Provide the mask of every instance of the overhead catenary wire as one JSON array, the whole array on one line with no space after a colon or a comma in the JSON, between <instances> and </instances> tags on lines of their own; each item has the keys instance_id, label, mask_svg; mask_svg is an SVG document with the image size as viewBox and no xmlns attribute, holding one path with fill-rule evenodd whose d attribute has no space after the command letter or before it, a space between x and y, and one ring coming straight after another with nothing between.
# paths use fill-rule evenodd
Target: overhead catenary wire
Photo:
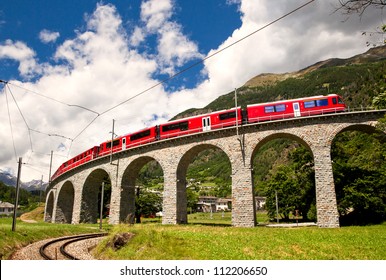
<instances>
[{"instance_id":1,"label":"overhead catenary wire","mask_svg":"<svg viewBox=\"0 0 386 280\"><path fill-rule=\"evenodd\" d=\"M13 83L7 82L0 80L0 82L6 83L19 88L27 91L34 94L39 96L50 100L57 103L70 107L76 107L93 113L97 115L99 115L99 113L87 107L81 105L75 104L70 104L66 102L59 100L43 94L37 92L23 87Z\"/></svg>"},{"instance_id":2,"label":"overhead catenary wire","mask_svg":"<svg viewBox=\"0 0 386 280\"><path fill-rule=\"evenodd\" d=\"M219 50L192 64L183 69L176 73L164 79L145 89L140 92L117 104L113 106L102 112L93 119L74 139L74 140L80 136L97 118L113 110L134 99L171 80L180 75L199 65L203 63L207 60L230 48L246 39L259 32L263 30L294 13L307 6L317 0L311 0L306 3L294 9L280 17L276 19L254 31Z\"/></svg>"},{"instance_id":3,"label":"overhead catenary wire","mask_svg":"<svg viewBox=\"0 0 386 280\"><path fill-rule=\"evenodd\" d=\"M8 84L6 84L6 86L8 89L12 97L19 112L28 130L28 132L30 144L31 151L33 151L33 147L32 143L31 132L30 134L31 130L30 127L27 122L24 116L24 115L21 110Z\"/></svg>"},{"instance_id":4,"label":"overhead catenary wire","mask_svg":"<svg viewBox=\"0 0 386 280\"><path fill-rule=\"evenodd\" d=\"M196 62L186 67L174 74L164 79L145 89L134 95L111 107L100 113L81 105L74 104L70 104L34 91L24 88L16 84L12 84L12 85L28 91L34 94L69 107L75 107L94 113L96 116L73 138L67 137L57 134L48 133L44 133L40 131L35 129L31 129L25 119L12 93L11 94L28 130L30 140L31 152L33 151L31 135L31 131L47 135L48 136L62 137L71 141L70 149L71 149L73 142L81 135L101 116L113 110L134 99L171 80L178 76L203 63L209 59L219 54L263 30L298 11L315 1L316 0L310 0L304 4L294 9L280 17L259 28L243 37ZM9 109L8 98L7 100L8 112L15 155L16 159L16 149L10 115ZM11 93L9 86L9 82L1 80L0 79L0 83L4 83Z\"/></svg>"},{"instance_id":5,"label":"overhead catenary wire","mask_svg":"<svg viewBox=\"0 0 386 280\"><path fill-rule=\"evenodd\" d=\"M249 34L217 51L194 63L174 74L156 83L152 86L144 90L125 100L106 110L101 113L100 116L118 107L151 90L173 79L178 76L199 65L209 59L230 48L246 39L259 32L294 13L303 8L307 6L317 0L310 0L310 1L300 6L271 22L250 33Z\"/></svg>"},{"instance_id":6,"label":"overhead catenary wire","mask_svg":"<svg viewBox=\"0 0 386 280\"><path fill-rule=\"evenodd\" d=\"M8 98L7 89L5 86L5 93L7 108L9 123L11 132L11 136L14 152L14 154L16 162L17 162L17 155L15 142L14 137L13 129L12 125L11 116L9 108L9 103Z\"/></svg>"}]
</instances>

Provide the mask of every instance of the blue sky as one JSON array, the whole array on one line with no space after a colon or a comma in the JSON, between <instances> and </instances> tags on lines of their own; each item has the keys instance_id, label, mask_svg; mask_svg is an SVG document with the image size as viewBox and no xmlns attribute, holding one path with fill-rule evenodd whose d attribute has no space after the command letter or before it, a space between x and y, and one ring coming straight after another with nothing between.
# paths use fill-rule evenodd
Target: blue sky
<instances>
[{"instance_id":1,"label":"blue sky","mask_svg":"<svg viewBox=\"0 0 386 280\"><path fill-rule=\"evenodd\" d=\"M193 107L203 107L216 98L241 86L251 78L262 73L281 73L298 70L322 60L334 57L345 58L366 51L369 37L362 36L362 31L373 31L384 22L384 15L378 10L367 10L361 19L356 14L348 18L335 10L338 0L317 0L291 15L218 54L164 84L159 83L189 66L221 50L307 2L308 0L198 0L191 1L173 0L113 0L109 1L73 0L60 1L46 0L2 0L0 4L0 79L9 83L0 85L0 160L0 169L15 170L17 158L22 156L25 163L22 180L26 181L43 176L47 181L50 150L54 151L53 165L55 169L67 158L75 155L110 138L113 118L117 134L121 135L166 121L180 112Z\"/></svg>"},{"instance_id":2,"label":"blue sky","mask_svg":"<svg viewBox=\"0 0 386 280\"><path fill-rule=\"evenodd\" d=\"M46 62L53 63L52 59L57 47L67 39L76 36L77 32L83 32L85 28L85 21L95 10L98 3L102 5L112 4L117 9L122 20L122 26L128 33L132 32L141 20L140 0L130 1L115 0L111 1L73 0L59 1L40 0L36 1L20 0L0 2L0 24L1 40L10 39L27 43L30 48L34 50L40 63ZM198 51L204 55L221 44L225 38L229 37L233 31L241 26L240 11L239 13L237 2L228 1L218 1L197 0L193 1L175 1L171 20L178 22L191 41L198 43ZM10 59L4 59L1 65L2 79L7 81L13 79L22 79L19 74L17 61ZM186 87L194 87L201 79L199 74L200 66L186 75L168 83L171 90L181 83ZM141 52L149 54L156 54L157 35L147 37L146 43L137 47ZM162 79L168 77L163 75L154 77ZM40 77L36 75L35 79Z\"/></svg>"}]
</instances>

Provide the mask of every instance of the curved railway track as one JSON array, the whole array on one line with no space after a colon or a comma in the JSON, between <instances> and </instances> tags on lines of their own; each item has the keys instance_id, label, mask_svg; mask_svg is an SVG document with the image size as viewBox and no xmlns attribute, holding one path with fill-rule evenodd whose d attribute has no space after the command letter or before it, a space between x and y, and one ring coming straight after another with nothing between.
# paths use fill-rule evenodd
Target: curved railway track
<instances>
[{"instance_id":1,"label":"curved railway track","mask_svg":"<svg viewBox=\"0 0 386 280\"><path fill-rule=\"evenodd\" d=\"M80 235L65 237L55 239L48 242L42 245L39 249L39 255L46 260L66 259L73 260L79 260L79 258L69 253L66 249L69 245L78 242L88 239L96 238L106 236L108 233L95 233L97 234L92 234ZM58 250L59 247L59 252Z\"/></svg>"}]
</instances>

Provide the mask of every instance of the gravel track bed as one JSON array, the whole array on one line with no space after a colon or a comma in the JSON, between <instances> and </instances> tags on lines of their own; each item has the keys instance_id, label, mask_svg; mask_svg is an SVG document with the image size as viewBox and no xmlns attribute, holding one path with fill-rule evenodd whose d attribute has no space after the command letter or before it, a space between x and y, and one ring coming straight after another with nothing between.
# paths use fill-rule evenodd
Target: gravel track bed
<instances>
[{"instance_id":1,"label":"gravel track bed","mask_svg":"<svg viewBox=\"0 0 386 280\"><path fill-rule=\"evenodd\" d=\"M99 237L76 242L71 244L66 247L66 251L71 254L77 258L83 260L94 260L95 258L90 254L90 250L94 248L104 237ZM55 240L57 238L53 238L36 242L29 245L17 251L11 256L10 260L44 260L41 256L39 252L40 247L51 240ZM61 254L59 248L68 240L60 242L56 243L46 248L45 252L51 257L55 258L55 254L58 260L66 260L66 258ZM57 249L57 255L55 252Z\"/></svg>"}]
</instances>

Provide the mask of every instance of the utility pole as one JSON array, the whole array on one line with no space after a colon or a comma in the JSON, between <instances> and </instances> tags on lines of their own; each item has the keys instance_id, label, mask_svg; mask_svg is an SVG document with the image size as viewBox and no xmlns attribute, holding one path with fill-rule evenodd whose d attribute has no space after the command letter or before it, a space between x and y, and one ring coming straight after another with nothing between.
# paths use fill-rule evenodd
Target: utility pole
<instances>
[{"instance_id":1,"label":"utility pole","mask_svg":"<svg viewBox=\"0 0 386 280\"><path fill-rule=\"evenodd\" d=\"M236 124L236 130L237 138L240 144L241 151L244 164L245 167L245 153L243 140L239 133L238 115L238 111L237 94L237 90L235 87L235 102Z\"/></svg>"},{"instance_id":2,"label":"utility pole","mask_svg":"<svg viewBox=\"0 0 386 280\"><path fill-rule=\"evenodd\" d=\"M20 179L21 173L22 157L19 157L18 168L18 172L16 186L16 190L14 210L13 216L12 231L15 231L16 229L16 218L18 203L19 195Z\"/></svg>"},{"instance_id":3,"label":"utility pole","mask_svg":"<svg viewBox=\"0 0 386 280\"><path fill-rule=\"evenodd\" d=\"M276 207L276 211L277 223L279 223L279 212L278 201L278 197L277 190L275 190Z\"/></svg>"},{"instance_id":4,"label":"utility pole","mask_svg":"<svg viewBox=\"0 0 386 280\"><path fill-rule=\"evenodd\" d=\"M237 106L238 105L237 102L237 90L235 87L235 105L236 121L236 131L238 139L239 137L238 121Z\"/></svg>"},{"instance_id":5,"label":"utility pole","mask_svg":"<svg viewBox=\"0 0 386 280\"><path fill-rule=\"evenodd\" d=\"M104 187L105 183L103 180L101 190L101 196L100 211L100 230L102 230L102 226L103 212L103 208L104 192Z\"/></svg>"},{"instance_id":6,"label":"utility pole","mask_svg":"<svg viewBox=\"0 0 386 280\"><path fill-rule=\"evenodd\" d=\"M112 164L113 148L114 134L115 134L114 131L115 121L113 118L112 131L111 146L110 160L110 164Z\"/></svg>"},{"instance_id":7,"label":"utility pole","mask_svg":"<svg viewBox=\"0 0 386 280\"><path fill-rule=\"evenodd\" d=\"M52 163L53 155L53 151L51 150L50 162L49 175L49 179L48 177L49 183L48 188L51 184L51 175Z\"/></svg>"},{"instance_id":8,"label":"utility pole","mask_svg":"<svg viewBox=\"0 0 386 280\"><path fill-rule=\"evenodd\" d=\"M43 176L42 174L41 178L39 192L39 196L40 194L39 199L39 204L38 204L40 207L42 192L42 188Z\"/></svg>"}]
</instances>

